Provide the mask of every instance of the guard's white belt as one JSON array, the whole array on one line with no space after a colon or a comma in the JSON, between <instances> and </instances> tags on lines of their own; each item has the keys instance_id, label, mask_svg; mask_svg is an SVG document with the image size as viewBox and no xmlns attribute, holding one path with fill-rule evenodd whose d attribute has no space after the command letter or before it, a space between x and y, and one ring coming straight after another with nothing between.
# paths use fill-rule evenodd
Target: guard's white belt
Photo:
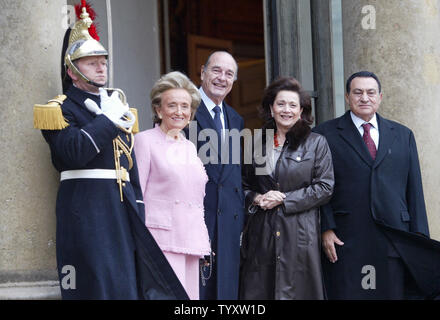
<instances>
[{"instance_id":1,"label":"guard's white belt","mask_svg":"<svg viewBox=\"0 0 440 320\"><path fill-rule=\"evenodd\" d=\"M118 179L117 175L118 171L114 169L84 169L80 170L74 170L62 171L60 177L60 181L72 179ZM123 170L119 170L120 174L119 178L124 181L130 181L129 176L125 170L125 175Z\"/></svg>"}]
</instances>

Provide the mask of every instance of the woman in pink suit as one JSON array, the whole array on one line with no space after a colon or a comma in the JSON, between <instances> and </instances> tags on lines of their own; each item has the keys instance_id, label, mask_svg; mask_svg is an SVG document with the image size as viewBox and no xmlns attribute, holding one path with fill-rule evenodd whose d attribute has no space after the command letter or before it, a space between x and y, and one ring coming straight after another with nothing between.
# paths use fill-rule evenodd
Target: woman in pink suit
<instances>
[{"instance_id":1,"label":"woman in pink suit","mask_svg":"<svg viewBox=\"0 0 440 320\"><path fill-rule=\"evenodd\" d=\"M169 262L191 299L199 300L199 262L202 257L210 254L210 246L208 234L204 219L204 212L203 201L205 193L205 185L208 180L203 164L197 156L196 148L181 132L193 117L201 99L198 89L194 85L186 76L179 72L171 72L161 77L154 86L151 92L152 109L154 117L155 128L141 132L136 135L134 148L138 163L139 177L145 204L145 219L146 225L161 248Z\"/></svg>"}]
</instances>

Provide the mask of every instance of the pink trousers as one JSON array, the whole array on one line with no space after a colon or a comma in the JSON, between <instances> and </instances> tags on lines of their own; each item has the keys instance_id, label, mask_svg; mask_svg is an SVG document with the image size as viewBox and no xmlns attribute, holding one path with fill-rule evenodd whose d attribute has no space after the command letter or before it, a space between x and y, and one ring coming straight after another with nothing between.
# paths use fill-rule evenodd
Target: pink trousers
<instances>
[{"instance_id":1,"label":"pink trousers","mask_svg":"<svg viewBox=\"0 0 440 320\"><path fill-rule=\"evenodd\" d=\"M195 255L180 254L176 253L169 252L163 251L164 254L174 271L187 293L191 300L199 300L199 277L200 279L199 261L200 257Z\"/></svg>"}]
</instances>

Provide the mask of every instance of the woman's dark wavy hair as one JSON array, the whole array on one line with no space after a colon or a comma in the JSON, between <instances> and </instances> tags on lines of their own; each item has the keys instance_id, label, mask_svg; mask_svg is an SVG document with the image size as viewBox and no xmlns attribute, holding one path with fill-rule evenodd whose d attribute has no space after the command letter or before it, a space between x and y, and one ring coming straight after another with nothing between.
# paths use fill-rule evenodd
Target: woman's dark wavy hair
<instances>
[{"instance_id":1,"label":"woman's dark wavy hair","mask_svg":"<svg viewBox=\"0 0 440 320\"><path fill-rule=\"evenodd\" d=\"M274 119L271 115L270 105L272 106L278 93L281 91L292 91L298 93L300 100L300 105L303 110L302 111L301 117L300 121L309 126L313 123L314 119L312 115L311 99L308 93L304 91L299 81L292 77L280 77L272 82L269 86L265 89L263 94L262 105L260 109L260 114L264 121L263 129L276 129L276 125Z\"/></svg>"}]
</instances>

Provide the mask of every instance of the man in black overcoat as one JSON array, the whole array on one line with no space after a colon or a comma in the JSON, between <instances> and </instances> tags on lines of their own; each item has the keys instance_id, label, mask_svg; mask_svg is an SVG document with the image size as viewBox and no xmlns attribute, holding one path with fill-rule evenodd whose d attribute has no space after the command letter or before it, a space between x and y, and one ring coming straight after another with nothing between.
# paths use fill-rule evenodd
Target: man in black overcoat
<instances>
[{"instance_id":1,"label":"man in black overcoat","mask_svg":"<svg viewBox=\"0 0 440 320\"><path fill-rule=\"evenodd\" d=\"M440 293L440 243L430 239L425 206L420 168L415 138L411 130L400 124L386 119L377 114L382 98L381 84L376 74L364 71L353 74L346 82L346 100L351 108L343 116L320 125L313 130L326 137L332 153L335 177L335 185L333 197L329 203L321 208L324 277L326 290L329 299L392 299L433 298Z\"/></svg>"}]
</instances>

